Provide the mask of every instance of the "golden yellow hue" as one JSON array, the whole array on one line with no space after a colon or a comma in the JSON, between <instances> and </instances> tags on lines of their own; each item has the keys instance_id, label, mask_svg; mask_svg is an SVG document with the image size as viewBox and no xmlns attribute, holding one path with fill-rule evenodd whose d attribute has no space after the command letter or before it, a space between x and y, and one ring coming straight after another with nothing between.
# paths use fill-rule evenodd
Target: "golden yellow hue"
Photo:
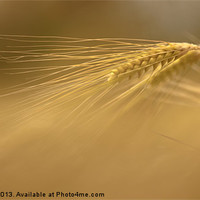
<instances>
[{"instance_id":1,"label":"golden yellow hue","mask_svg":"<svg viewBox=\"0 0 200 200\"><path fill-rule=\"evenodd\" d=\"M170 44L177 46L176 50L185 45L187 51L189 45L194 44L198 49L200 30L199 22L200 14L198 1L55 1L0 1L0 97L0 185L1 191L24 192L35 191L50 192L105 192L105 199L200 199L200 193L200 162L199 158L200 150L199 120L200 116L200 75L199 50L191 50L169 63L168 59L155 56L160 62L156 69L152 66L148 69L134 72L131 65L136 57L145 59L147 53L153 55L150 49L165 48ZM115 69L121 72L112 81L107 81ZM140 60L139 67L146 67L150 60ZM130 71L124 71L123 66L131 67ZM151 58L151 62L156 61Z\"/></svg>"}]
</instances>

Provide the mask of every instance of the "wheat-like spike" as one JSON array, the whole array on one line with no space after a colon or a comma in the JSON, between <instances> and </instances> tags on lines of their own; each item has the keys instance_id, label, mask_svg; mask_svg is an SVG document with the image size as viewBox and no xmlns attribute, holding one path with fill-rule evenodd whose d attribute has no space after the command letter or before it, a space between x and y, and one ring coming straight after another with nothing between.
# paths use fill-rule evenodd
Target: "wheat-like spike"
<instances>
[{"instance_id":1,"label":"wheat-like spike","mask_svg":"<svg viewBox=\"0 0 200 200\"><path fill-rule=\"evenodd\" d=\"M187 54L182 55L181 59L177 59L173 62L164 68L160 71L156 73L152 76L150 81L152 85L155 85L161 82L167 78L172 78L176 75L182 72L186 72L184 71L189 69L185 68L189 65L193 65L200 57L200 51L192 50L191 50L186 53Z\"/></svg>"},{"instance_id":2,"label":"wheat-like spike","mask_svg":"<svg viewBox=\"0 0 200 200\"><path fill-rule=\"evenodd\" d=\"M75 113L82 113L82 115L96 107L94 113L109 107L114 106L133 95L139 91L138 96L150 85L156 82L156 80L163 80L172 71L177 70L177 65L182 65L179 61L184 60L188 61L191 59L195 61L199 56L191 58L190 52L199 52L200 47L196 45L187 43L178 43L148 40L113 38L91 39L60 37L51 37L17 36L1 35L0 38L10 42L14 42L15 46L7 46L8 50L0 51L1 56L0 61L4 61L15 66L8 69L2 69L10 72L14 75L30 76L33 78L20 84L10 87L10 91L1 95L1 97L21 93L29 94L16 105L22 109L18 112L23 114L24 120L36 114L49 111L60 106L66 105L65 107L71 114L66 116L76 115ZM66 65L62 63L62 65L47 65L46 62L57 62L66 61ZM118 83L126 79L132 79L123 83ZM131 78L136 74L138 78ZM37 74L37 76L32 76L32 74ZM35 45L28 45L33 43ZM36 65L39 61L40 64Z\"/></svg>"},{"instance_id":3,"label":"wheat-like spike","mask_svg":"<svg viewBox=\"0 0 200 200\"><path fill-rule=\"evenodd\" d=\"M111 71L109 75L108 80L109 81L117 80L120 76L127 75L129 76L134 72L138 73L139 78L141 76L142 72L145 72L149 70L152 66L154 70L155 69L160 65L162 69L179 58L184 55L189 51L194 50L199 50L200 48L199 46L187 43L169 43L167 44L158 44L157 47L147 49L141 52L134 56L134 58L128 62L123 64L112 70Z\"/></svg>"}]
</instances>

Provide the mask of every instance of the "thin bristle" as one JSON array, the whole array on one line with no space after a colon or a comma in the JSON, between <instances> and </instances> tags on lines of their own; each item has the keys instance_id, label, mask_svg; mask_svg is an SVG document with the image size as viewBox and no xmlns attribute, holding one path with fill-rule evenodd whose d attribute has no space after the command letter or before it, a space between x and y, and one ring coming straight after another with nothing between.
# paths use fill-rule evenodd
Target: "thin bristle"
<instances>
[{"instance_id":1,"label":"thin bristle","mask_svg":"<svg viewBox=\"0 0 200 200\"><path fill-rule=\"evenodd\" d=\"M199 57L199 46L187 43L176 43L152 40L115 38L87 39L81 38L33 36L0 35L0 39L4 40L6 44L6 49L1 50L0 60L9 65L9 68L3 68L1 69L13 76L31 77L31 80L26 80L7 89L6 92L1 94L1 97L23 93L27 95L15 105L21 108L19 112L24 114L24 120L29 118L65 105L66 110L69 110L70 116L82 109L80 113L84 114L90 110L96 113L100 110L114 106L131 96L138 97L147 87L163 80L172 72L177 70L183 63L178 61L184 60L184 66L187 60L190 63L196 61ZM193 51L196 56L191 56Z\"/></svg>"}]
</instances>

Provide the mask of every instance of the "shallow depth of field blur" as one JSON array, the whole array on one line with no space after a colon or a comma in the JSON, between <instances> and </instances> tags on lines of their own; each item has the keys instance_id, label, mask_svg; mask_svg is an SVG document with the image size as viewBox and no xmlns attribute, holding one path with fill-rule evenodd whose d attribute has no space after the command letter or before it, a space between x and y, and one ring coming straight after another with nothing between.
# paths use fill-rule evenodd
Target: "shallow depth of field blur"
<instances>
[{"instance_id":1,"label":"shallow depth of field blur","mask_svg":"<svg viewBox=\"0 0 200 200\"><path fill-rule=\"evenodd\" d=\"M0 185L1 191L38 191L51 192L55 191L70 192L105 192L105 198L116 199L163 198L183 198L187 199L200 198L200 122L200 106L181 103L181 98L172 103L158 102L152 98L139 103L122 117L111 124L108 128L104 129L104 122L109 120L111 113L100 117L104 119L93 125L86 127L77 123L73 128L63 131L62 124L59 128L52 126L60 120L53 115L55 113L35 119L27 124L22 121L20 126L16 126L14 121L0 120ZM137 38L161 40L165 41L198 43L200 32L199 20L200 16L200 2L196 1L163 1L40 1L0 1L0 34L35 35L51 35L75 37L90 38L113 37L118 38ZM1 72L0 77L0 87L1 91L6 88L20 82L17 76L10 76ZM20 94L0 99L0 109L2 113L15 103ZM197 74L191 72L186 75L188 79L200 80ZM5 64L1 61L0 67Z\"/></svg>"}]
</instances>

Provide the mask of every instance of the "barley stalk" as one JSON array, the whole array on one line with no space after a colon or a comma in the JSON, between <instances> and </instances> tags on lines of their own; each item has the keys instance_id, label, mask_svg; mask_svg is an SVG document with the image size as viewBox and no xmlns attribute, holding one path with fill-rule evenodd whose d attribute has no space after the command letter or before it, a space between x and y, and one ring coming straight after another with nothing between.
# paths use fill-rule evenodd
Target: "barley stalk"
<instances>
[{"instance_id":1,"label":"barley stalk","mask_svg":"<svg viewBox=\"0 0 200 200\"><path fill-rule=\"evenodd\" d=\"M151 48L143 51L134 56L134 58L128 62L122 65L121 65L115 69L113 69L109 75L108 81L116 80L122 76L126 75L127 76L131 77L132 72L133 73L137 73L140 78L141 74L147 71L152 67L154 71L159 65L161 69L162 69L166 67L189 52L189 51L196 50L200 50L199 46L187 43L169 43L165 45L157 45L157 47Z\"/></svg>"},{"instance_id":2,"label":"barley stalk","mask_svg":"<svg viewBox=\"0 0 200 200\"><path fill-rule=\"evenodd\" d=\"M200 46L187 43L179 43L159 41L117 38L87 39L78 38L30 36L17 36L1 35L2 40L16 43L13 47L0 51L2 61L9 63L14 66L3 70L10 72L15 76L27 76L31 75L31 80L25 81L10 88L11 91L2 94L1 97L21 93L27 94L17 105L20 109L19 114L23 114L25 119L37 114L55 109L64 105L68 113L66 116L71 118L72 116L83 115L96 107L94 113L116 105L131 96L139 96L148 86L161 81L171 73L177 70L178 67L181 72L183 66L190 66L192 62L196 62L199 58ZM50 66L46 64L48 62L56 62L55 65ZM56 63L62 61L62 66ZM33 74L38 74L35 78ZM64 62L68 63L65 66Z\"/></svg>"}]
</instances>

